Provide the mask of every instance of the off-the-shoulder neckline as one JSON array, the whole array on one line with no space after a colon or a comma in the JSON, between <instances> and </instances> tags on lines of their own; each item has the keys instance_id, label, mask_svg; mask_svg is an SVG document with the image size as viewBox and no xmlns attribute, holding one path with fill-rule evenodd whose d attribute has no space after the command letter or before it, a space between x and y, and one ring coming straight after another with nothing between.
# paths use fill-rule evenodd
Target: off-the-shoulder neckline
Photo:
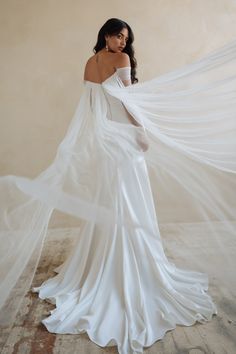
<instances>
[{"instance_id":1,"label":"off-the-shoulder neckline","mask_svg":"<svg viewBox=\"0 0 236 354\"><path fill-rule=\"evenodd\" d=\"M107 81L113 77L113 76L117 75L118 70L123 69L128 69L126 68L130 69L132 67L128 66L126 67L116 68L116 71L106 79L100 83L95 82L88 80L84 80L85 83L89 83L97 85L102 85L106 83L106 81Z\"/></svg>"}]
</instances>

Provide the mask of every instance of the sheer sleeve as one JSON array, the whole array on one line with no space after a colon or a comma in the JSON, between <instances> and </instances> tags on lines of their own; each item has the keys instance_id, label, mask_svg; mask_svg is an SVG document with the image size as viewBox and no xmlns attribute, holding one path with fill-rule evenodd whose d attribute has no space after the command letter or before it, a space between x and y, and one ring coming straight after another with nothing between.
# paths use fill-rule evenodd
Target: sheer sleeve
<instances>
[{"instance_id":1,"label":"sheer sleeve","mask_svg":"<svg viewBox=\"0 0 236 354\"><path fill-rule=\"evenodd\" d=\"M145 129L130 113L127 109L125 106L126 111L132 124L140 128L137 131L137 140L143 151L145 151L148 149L149 145L147 135ZM122 81L125 86L131 85L131 67L124 67L120 68L117 68L117 73L119 77Z\"/></svg>"},{"instance_id":2,"label":"sheer sleeve","mask_svg":"<svg viewBox=\"0 0 236 354\"><path fill-rule=\"evenodd\" d=\"M124 67L120 68L117 68L117 73L119 77L122 81L125 86L131 85L131 67Z\"/></svg>"}]
</instances>

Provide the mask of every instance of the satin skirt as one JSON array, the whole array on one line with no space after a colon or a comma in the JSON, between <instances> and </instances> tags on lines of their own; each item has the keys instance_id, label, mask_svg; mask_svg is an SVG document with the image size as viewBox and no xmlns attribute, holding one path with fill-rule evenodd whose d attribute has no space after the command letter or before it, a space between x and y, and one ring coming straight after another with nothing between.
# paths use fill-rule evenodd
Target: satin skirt
<instances>
[{"instance_id":1,"label":"satin skirt","mask_svg":"<svg viewBox=\"0 0 236 354\"><path fill-rule=\"evenodd\" d=\"M41 321L51 333L67 333L74 334L86 332L92 341L103 347L117 345L119 354L138 353L143 353L143 347L149 346L157 340L162 338L167 331L174 328L177 324L189 326L198 321L203 322L211 319L212 315L217 312L216 308L211 298L206 292L208 285L207 274L179 269L166 258L160 236L147 168L144 157L140 155L131 160L125 159L117 166L116 183L120 186L114 198L117 215L121 220L128 217L131 222L124 225L120 223L113 225L100 225L87 221L82 224L76 245L64 263L55 269L56 276L45 281L41 286L33 288L33 292L38 292L41 299L47 299L56 306L49 316ZM101 189L101 199L103 194Z\"/></svg>"}]
</instances>

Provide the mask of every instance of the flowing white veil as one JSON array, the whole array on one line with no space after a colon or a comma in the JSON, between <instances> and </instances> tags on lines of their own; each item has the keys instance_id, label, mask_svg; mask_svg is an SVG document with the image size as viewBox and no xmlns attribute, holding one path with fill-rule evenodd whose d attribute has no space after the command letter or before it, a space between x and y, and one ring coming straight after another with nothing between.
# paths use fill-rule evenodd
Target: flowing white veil
<instances>
[{"instance_id":1,"label":"flowing white veil","mask_svg":"<svg viewBox=\"0 0 236 354\"><path fill-rule=\"evenodd\" d=\"M148 169L156 207L158 222L162 225L172 225L172 232L182 225L204 225L205 233L210 234L221 250L226 272L233 267L234 253L229 254L225 243L229 235L235 235L236 195L236 40L201 59L149 81L126 87L114 88L107 80L103 85L104 91L121 100L129 112L144 126L151 146L144 154ZM136 128L103 124L101 117L106 115L107 107L95 90L91 92L89 85L85 85L83 93L66 135L58 148L56 158L49 167L33 180L17 176L4 176L0 178L0 245L0 292L1 324L4 325L13 320L22 298L30 286L40 257L50 218L54 208L70 214L81 220L112 224L120 222L112 207L114 202L112 190L119 187L113 183L117 167L112 155L113 145L119 144L122 152L120 161L135 148L129 140ZM134 227L145 227L140 219ZM201 239L203 249L205 240L204 233ZM130 227L130 220L126 219L125 226ZM235 236L231 248L235 249ZM227 284L233 280L230 276ZM235 291L235 283L231 286Z\"/></svg>"}]
</instances>

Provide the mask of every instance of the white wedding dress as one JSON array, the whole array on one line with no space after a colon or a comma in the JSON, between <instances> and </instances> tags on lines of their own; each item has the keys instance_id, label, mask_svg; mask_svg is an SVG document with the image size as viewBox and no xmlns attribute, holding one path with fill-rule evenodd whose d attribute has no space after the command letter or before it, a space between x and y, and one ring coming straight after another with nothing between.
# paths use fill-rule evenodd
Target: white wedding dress
<instances>
[{"instance_id":1,"label":"white wedding dress","mask_svg":"<svg viewBox=\"0 0 236 354\"><path fill-rule=\"evenodd\" d=\"M58 148L56 158L50 166L33 180L17 176L5 176L0 179L0 192L4 201L4 207L1 212L1 241L3 246L1 254L1 295L2 317L8 313L10 294L25 268L32 267L32 276L38 263L44 238L53 209L57 209L78 218L81 222L77 241L66 261L54 270L59 274L33 289L43 299L48 299L56 305L50 316L42 320L49 332L74 334L87 332L91 340L101 346L117 345L119 354L142 353L144 347L149 346L178 324L188 326L209 320L217 312L215 304L207 293L208 283L207 275L200 272L180 269L167 260L163 249L158 222L174 222L203 223L217 234L215 223L222 222L224 232L236 232L233 223L235 216L235 182L236 160L235 139L236 133L235 74L236 42L191 65L142 84L125 87L122 81L127 79L131 68L119 69L101 84L85 81L83 93L68 132ZM129 113L139 122L140 126L130 124ZM149 149L144 152L141 145L149 141ZM25 286L25 292L32 282L31 278Z\"/></svg>"}]
</instances>

